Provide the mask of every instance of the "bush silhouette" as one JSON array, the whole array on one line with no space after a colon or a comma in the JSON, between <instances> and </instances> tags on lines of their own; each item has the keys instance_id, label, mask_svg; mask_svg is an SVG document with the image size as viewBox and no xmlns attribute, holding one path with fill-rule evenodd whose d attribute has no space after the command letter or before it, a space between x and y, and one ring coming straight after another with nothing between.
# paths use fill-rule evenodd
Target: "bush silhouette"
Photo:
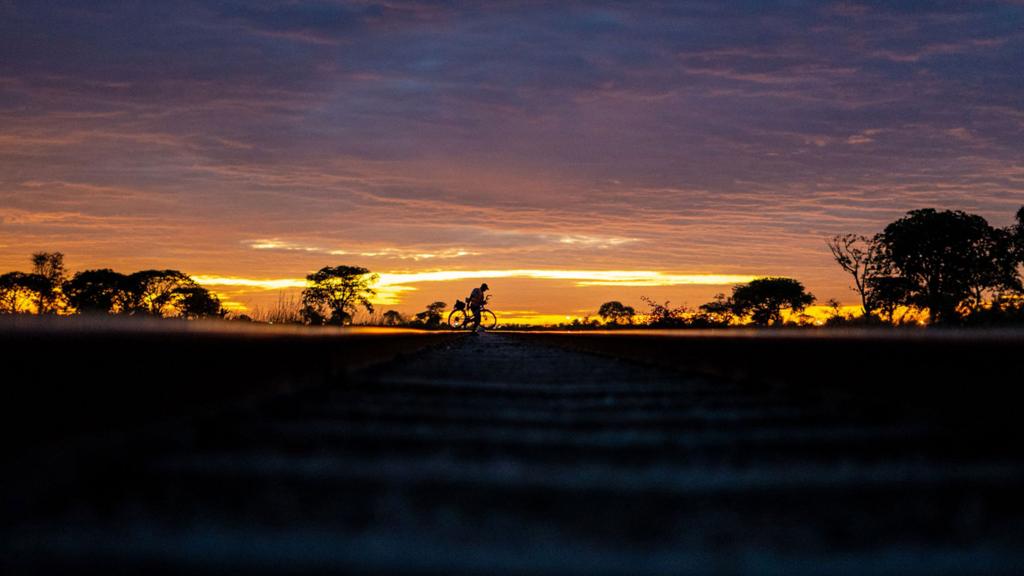
<instances>
[{"instance_id":1,"label":"bush silhouette","mask_svg":"<svg viewBox=\"0 0 1024 576\"><path fill-rule=\"evenodd\" d=\"M405 323L405 319L402 314L395 310L389 310L384 312L381 318L382 324L386 326L398 326Z\"/></svg>"},{"instance_id":2,"label":"bush silhouette","mask_svg":"<svg viewBox=\"0 0 1024 576\"><path fill-rule=\"evenodd\" d=\"M734 320L733 307L732 301L722 293L715 295L714 299L710 302L700 305L697 314L691 319L691 323L694 327L705 328L715 328L728 326Z\"/></svg>"},{"instance_id":3,"label":"bush silhouette","mask_svg":"<svg viewBox=\"0 0 1024 576\"><path fill-rule=\"evenodd\" d=\"M598 311L598 316L602 318L606 323L618 324L622 323L629 324L633 324L633 318L636 314L633 307L624 305L618 301L612 301L602 304Z\"/></svg>"},{"instance_id":4,"label":"bush silhouette","mask_svg":"<svg viewBox=\"0 0 1024 576\"><path fill-rule=\"evenodd\" d=\"M646 297L641 297L641 300L645 302L649 308L647 315L647 322L648 326L656 328L678 328L686 326L687 322L686 317L688 310L685 306L672 307L669 300L662 304Z\"/></svg>"},{"instance_id":5,"label":"bush silhouette","mask_svg":"<svg viewBox=\"0 0 1024 576\"><path fill-rule=\"evenodd\" d=\"M734 287L731 299L731 307L734 314L740 317L750 317L754 324L760 326L769 326L781 324L783 320L782 312L787 309L797 313L814 302L815 297L806 291L801 283L795 279L779 277L758 278L748 283Z\"/></svg>"},{"instance_id":6,"label":"bush silhouette","mask_svg":"<svg viewBox=\"0 0 1024 576\"><path fill-rule=\"evenodd\" d=\"M438 328L444 323L444 312L447 307L446 303L442 301L435 301L427 306L425 310L415 315L415 324L427 328Z\"/></svg>"}]
</instances>

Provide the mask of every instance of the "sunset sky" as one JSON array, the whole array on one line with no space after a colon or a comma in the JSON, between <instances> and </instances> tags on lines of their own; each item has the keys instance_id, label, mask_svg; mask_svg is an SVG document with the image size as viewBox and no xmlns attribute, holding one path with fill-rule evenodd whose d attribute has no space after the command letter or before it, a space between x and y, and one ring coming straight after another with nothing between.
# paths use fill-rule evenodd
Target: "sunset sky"
<instances>
[{"instance_id":1,"label":"sunset sky","mask_svg":"<svg viewBox=\"0 0 1024 576\"><path fill-rule=\"evenodd\" d=\"M108 266L124 273L146 268L176 268L198 277L234 306L266 305L322 265L360 265L382 274L382 306L413 313L436 299L452 302L485 278L505 318L538 319L589 313L613 297L639 307L641 294L695 306L755 275L798 277L820 300L857 301L823 241L839 232L874 233L910 209L926 207L966 209L1004 227L1024 201L1024 2L596 2L68 1L0 1L0 271L25 270L31 251L63 251L71 271Z\"/></svg>"}]
</instances>

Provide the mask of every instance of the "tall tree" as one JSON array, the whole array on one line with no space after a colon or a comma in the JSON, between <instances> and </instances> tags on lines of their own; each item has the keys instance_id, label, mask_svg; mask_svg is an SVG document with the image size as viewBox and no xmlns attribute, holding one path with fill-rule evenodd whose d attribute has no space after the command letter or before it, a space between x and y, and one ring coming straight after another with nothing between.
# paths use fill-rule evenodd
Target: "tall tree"
<instances>
[{"instance_id":1,"label":"tall tree","mask_svg":"<svg viewBox=\"0 0 1024 576\"><path fill-rule=\"evenodd\" d=\"M37 314L47 314L59 312L64 306L64 296L62 290L63 285L66 280L66 271L64 265L64 255L60 252L49 253L45 252L37 252L32 255L31 259L33 267L32 275L36 277L32 281L36 290L36 308Z\"/></svg>"},{"instance_id":2,"label":"tall tree","mask_svg":"<svg viewBox=\"0 0 1024 576\"><path fill-rule=\"evenodd\" d=\"M343 325L349 322L354 314L360 306L372 313L373 306L370 300L376 293L372 286L377 280L379 276L362 267L344 266L325 267L306 277L309 286L302 291L303 313L307 323Z\"/></svg>"},{"instance_id":3,"label":"tall tree","mask_svg":"<svg viewBox=\"0 0 1024 576\"><path fill-rule=\"evenodd\" d=\"M597 314L607 323L622 324L620 323L633 324L633 318L636 313L633 307L624 305L618 301L612 301L602 304Z\"/></svg>"},{"instance_id":4,"label":"tall tree","mask_svg":"<svg viewBox=\"0 0 1024 576\"><path fill-rule=\"evenodd\" d=\"M740 317L750 317L753 323L760 326L779 325L783 320L783 311L800 312L815 301L815 297L806 291L801 283L795 279L779 277L758 278L748 283L734 287L731 300L733 312Z\"/></svg>"},{"instance_id":5,"label":"tall tree","mask_svg":"<svg viewBox=\"0 0 1024 576\"><path fill-rule=\"evenodd\" d=\"M854 284L851 288L860 295L864 316L872 316L879 304L873 289L875 285L874 280L882 276L885 268L879 257L880 249L878 237L869 238L855 234L842 234L837 235L826 241L833 257L843 270L851 276Z\"/></svg>"},{"instance_id":6,"label":"tall tree","mask_svg":"<svg viewBox=\"0 0 1024 576\"><path fill-rule=\"evenodd\" d=\"M997 232L982 217L959 211L937 211L933 209L921 209L909 212L902 218L888 225L879 236L880 257L883 264L885 275L903 277L908 289L908 301L921 308L928 310L930 322L938 324L959 321L964 310L979 307L985 292L999 289L1007 283L1004 246Z\"/></svg>"},{"instance_id":7,"label":"tall tree","mask_svg":"<svg viewBox=\"0 0 1024 576\"><path fill-rule=\"evenodd\" d=\"M109 269L79 271L65 285L64 289L70 305L80 313L120 313L125 311L131 299L128 282L128 277Z\"/></svg>"}]
</instances>

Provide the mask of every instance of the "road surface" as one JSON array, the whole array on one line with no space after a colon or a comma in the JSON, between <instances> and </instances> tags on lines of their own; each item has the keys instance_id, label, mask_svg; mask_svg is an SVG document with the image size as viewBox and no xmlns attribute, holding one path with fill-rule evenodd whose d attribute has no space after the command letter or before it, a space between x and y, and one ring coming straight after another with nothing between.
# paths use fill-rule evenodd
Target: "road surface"
<instances>
[{"instance_id":1,"label":"road surface","mask_svg":"<svg viewBox=\"0 0 1024 576\"><path fill-rule=\"evenodd\" d=\"M538 344L524 335L483 334L455 340L299 393L158 425L127 440L82 442L73 464L53 465L58 477L27 488L10 508L4 537L10 573L126 571L144 573L621 574L1012 574L1024 567L1024 515L1019 497L1024 468L1019 457L966 444L940 426L840 405L757 382L736 383Z\"/></svg>"}]
</instances>

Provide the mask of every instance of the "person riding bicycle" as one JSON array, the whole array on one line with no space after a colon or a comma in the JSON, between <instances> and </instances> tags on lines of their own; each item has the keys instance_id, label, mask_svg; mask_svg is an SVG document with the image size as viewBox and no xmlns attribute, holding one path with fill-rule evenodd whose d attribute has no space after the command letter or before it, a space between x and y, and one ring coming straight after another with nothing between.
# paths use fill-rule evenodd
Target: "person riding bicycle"
<instances>
[{"instance_id":1,"label":"person riding bicycle","mask_svg":"<svg viewBox=\"0 0 1024 576\"><path fill-rule=\"evenodd\" d=\"M474 331L479 330L481 322L481 310L486 301L486 293L490 287L484 282L479 288L474 288L466 301L469 308L473 314Z\"/></svg>"}]
</instances>

